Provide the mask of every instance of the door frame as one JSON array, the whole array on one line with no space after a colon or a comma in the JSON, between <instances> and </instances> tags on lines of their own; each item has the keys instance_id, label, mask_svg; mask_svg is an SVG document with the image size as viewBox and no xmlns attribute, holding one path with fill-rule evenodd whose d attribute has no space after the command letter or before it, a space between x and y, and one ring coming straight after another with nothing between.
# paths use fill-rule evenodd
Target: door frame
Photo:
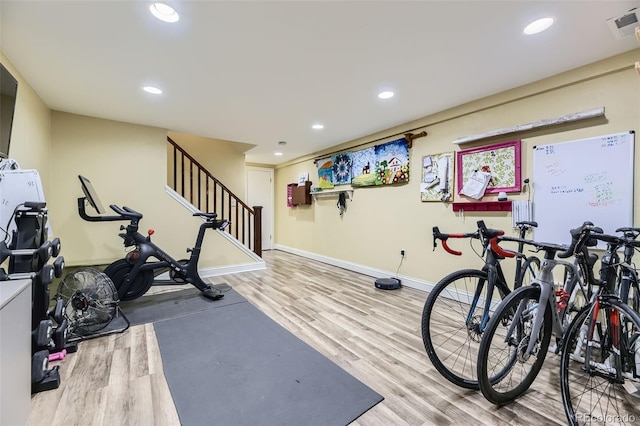
<instances>
[{"instance_id":1,"label":"door frame","mask_svg":"<svg viewBox=\"0 0 640 426\"><path fill-rule=\"evenodd\" d=\"M263 238L262 246L263 244L262 250L272 250L274 245L275 233L275 200L274 177L275 173L273 168L256 166L246 166L245 177L247 201L251 193L249 186L249 179L248 175L250 171L268 171L270 179L270 199L271 203L270 210L270 215L271 219L270 221L271 237L266 245ZM267 206L263 206L263 214L266 207Z\"/></svg>"}]
</instances>

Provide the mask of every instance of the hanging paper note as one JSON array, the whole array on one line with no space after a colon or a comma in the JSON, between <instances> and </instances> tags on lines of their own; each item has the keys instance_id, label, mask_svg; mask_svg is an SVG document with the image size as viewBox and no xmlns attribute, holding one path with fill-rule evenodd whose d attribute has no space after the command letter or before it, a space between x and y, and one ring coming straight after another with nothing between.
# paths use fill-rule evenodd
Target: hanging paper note
<instances>
[{"instance_id":1,"label":"hanging paper note","mask_svg":"<svg viewBox=\"0 0 640 426\"><path fill-rule=\"evenodd\" d=\"M490 173L477 170L472 173L464 184L460 194L479 200L483 197L486 189L491 179L491 173Z\"/></svg>"}]
</instances>

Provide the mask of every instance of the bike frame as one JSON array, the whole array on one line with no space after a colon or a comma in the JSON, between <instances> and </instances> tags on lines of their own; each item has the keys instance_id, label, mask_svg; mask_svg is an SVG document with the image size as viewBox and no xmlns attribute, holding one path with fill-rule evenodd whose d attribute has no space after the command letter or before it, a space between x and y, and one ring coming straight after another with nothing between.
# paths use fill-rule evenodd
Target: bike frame
<instances>
[{"instance_id":1,"label":"bike frame","mask_svg":"<svg viewBox=\"0 0 640 426\"><path fill-rule=\"evenodd\" d=\"M486 256L485 264L481 270L487 272L487 296L484 303L483 317L479 329L483 332L489 320L490 309L493 302L493 293L496 286L502 298L511 292L508 286L498 258L493 250L489 249ZM476 288L470 310L467 319L467 324L471 323L473 318L473 314L480 300L483 288L486 283L481 283Z\"/></svg>"},{"instance_id":2,"label":"bike frame","mask_svg":"<svg viewBox=\"0 0 640 426\"><path fill-rule=\"evenodd\" d=\"M638 230L633 228L621 228L616 231L625 231L625 238L606 235L594 235L594 238L607 242L607 249L601 260L602 267L600 277L601 279L593 283L600 286L599 291L595 293L589 306L590 311L588 317L591 325L584 336L581 331L580 341L572 358L583 363L586 369L594 375L609 379L602 371L615 375L614 381L619 384L623 384L625 379L622 366L630 343L621 338L625 324L621 323L618 310L612 310L604 319L607 323L607 328L611 337L610 341L603 342L600 338L600 345L610 345L614 358L614 364L599 363L591 360L592 353L595 348L591 345L587 345L584 358L579 357L579 351L583 341L593 342L597 323L594 319L598 318L600 311L610 306L610 300L626 304L626 300L632 280L637 280L636 272L631 265L631 260L635 249L640 243L636 239ZM624 263L620 263L620 259L617 251L622 245L624 249ZM634 369L628 378L634 378L634 374L640 374ZM628 230L634 230L635 234L628 234ZM620 281L616 278L620 272ZM623 298L619 297L616 293L620 294Z\"/></svg>"},{"instance_id":3,"label":"bike frame","mask_svg":"<svg viewBox=\"0 0 640 426\"><path fill-rule=\"evenodd\" d=\"M556 249L545 250L545 255L542 261L539 274L535 277L530 286L535 286L539 287L541 292L538 304L529 308L530 311L538 309L531 332L531 336L538 336L540 332L547 308L551 310L553 332L558 336L563 336L569 326L563 320L564 316L569 305L562 309L558 309L555 294L555 283L553 277L553 270L560 265L564 267L572 273L565 280L563 288L567 293L571 294L579 282L578 268L574 263L562 260L555 259ZM531 338L523 355L530 356L538 340ZM508 342L517 324L517 321L512 321L508 329L506 335L505 342ZM521 302L513 318L518 318L524 313L525 305Z\"/></svg>"},{"instance_id":4,"label":"bike frame","mask_svg":"<svg viewBox=\"0 0 640 426\"><path fill-rule=\"evenodd\" d=\"M195 245L192 249L187 249L191 253L188 262L183 263L175 259L150 240L150 236L145 236L137 231L137 224L126 226L126 233L119 234L124 240L125 247L134 246L135 244L138 257L132 262L134 266L119 291L125 295L138 273L148 270L154 270L162 268L169 268L175 273L180 275L189 283L201 290L207 289L207 284L203 282L198 273L198 264L205 233L207 229L219 228L219 224L213 221L206 221L200 225ZM153 257L157 258L159 261L147 261Z\"/></svg>"},{"instance_id":5,"label":"bike frame","mask_svg":"<svg viewBox=\"0 0 640 426\"><path fill-rule=\"evenodd\" d=\"M479 330L484 331L490 319L491 306L496 302L492 299L496 286L502 299L511 292L500 264L500 260L506 257L517 257L514 285L514 290L521 286L522 268L522 259L527 257L522 253L526 239L523 239L528 229L538 225L533 222L518 222L519 232L519 238L513 239L505 238L504 240L518 241L518 252L504 250L500 247L497 240L505 232L496 230L489 230L481 219L477 223L478 231L473 233L441 234L437 226L433 228L434 242L434 250L437 245L435 240L440 239L445 250L449 253L455 255L461 255L461 252L451 249L447 243L447 238L475 238L481 240L483 247L483 255L486 255L484 264L481 270L487 273L487 283L481 282L476 288L466 321L467 326L473 322L473 314L480 301L483 288L487 285L487 295L484 301L484 306L482 319Z\"/></svg>"}]
</instances>

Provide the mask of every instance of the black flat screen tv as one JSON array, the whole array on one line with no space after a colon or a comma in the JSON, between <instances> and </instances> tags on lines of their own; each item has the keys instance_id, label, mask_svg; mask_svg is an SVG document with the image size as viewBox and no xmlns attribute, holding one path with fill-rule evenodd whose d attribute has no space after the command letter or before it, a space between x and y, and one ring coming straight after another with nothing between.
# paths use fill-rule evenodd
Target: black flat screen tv
<instances>
[{"instance_id":1,"label":"black flat screen tv","mask_svg":"<svg viewBox=\"0 0 640 426\"><path fill-rule=\"evenodd\" d=\"M17 89L18 85L17 81L1 63L0 65L0 159L9 158L9 151L15 106L17 95Z\"/></svg>"}]
</instances>

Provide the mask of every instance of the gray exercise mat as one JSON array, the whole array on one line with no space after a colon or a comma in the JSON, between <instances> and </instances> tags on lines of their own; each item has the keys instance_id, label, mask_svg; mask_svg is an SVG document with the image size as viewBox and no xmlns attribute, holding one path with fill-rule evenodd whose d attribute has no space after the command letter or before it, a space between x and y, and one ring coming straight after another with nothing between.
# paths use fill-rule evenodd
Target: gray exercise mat
<instances>
[{"instance_id":1,"label":"gray exercise mat","mask_svg":"<svg viewBox=\"0 0 640 426\"><path fill-rule=\"evenodd\" d=\"M314 426L347 425L384 398L271 319L248 302L241 302L168 320L158 321L154 325L160 349L164 372L182 424L186 426L207 425L238 426Z\"/></svg>"},{"instance_id":2,"label":"gray exercise mat","mask_svg":"<svg viewBox=\"0 0 640 426\"><path fill-rule=\"evenodd\" d=\"M129 301L120 301L120 307L133 326L186 315L205 310L214 309L228 305L247 301L246 299L234 291L230 289L224 292L224 297L215 301L204 297L198 289L190 286L186 289L151 295L144 295L136 299Z\"/></svg>"}]
</instances>

